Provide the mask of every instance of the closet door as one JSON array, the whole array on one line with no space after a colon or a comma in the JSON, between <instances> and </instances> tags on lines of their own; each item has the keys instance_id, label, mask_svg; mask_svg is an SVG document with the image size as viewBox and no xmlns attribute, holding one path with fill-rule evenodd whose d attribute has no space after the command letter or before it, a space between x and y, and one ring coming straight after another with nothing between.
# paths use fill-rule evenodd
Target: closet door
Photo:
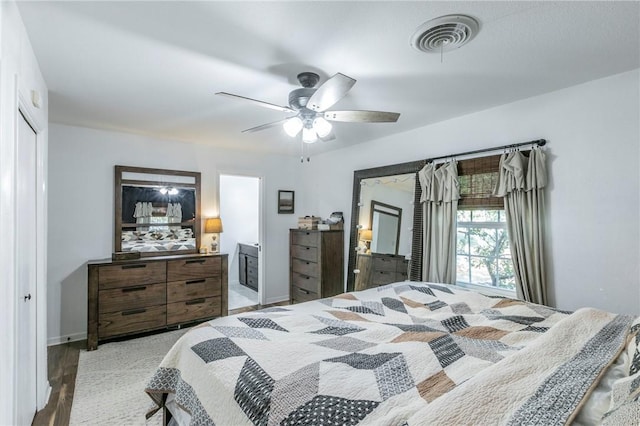
<instances>
[{"instance_id":1,"label":"closet door","mask_svg":"<svg viewBox=\"0 0 640 426\"><path fill-rule=\"evenodd\" d=\"M17 153L17 183L16 210L17 214L16 243L17 299L16 303L17 321L16 329L17 335L16 391L17 403L17 424L23 425L31 424L37 408L36 389L36 235L36 175L37 171L36 154L36 134L24 117L19 113Z\"/></svg>"}]
</instances>

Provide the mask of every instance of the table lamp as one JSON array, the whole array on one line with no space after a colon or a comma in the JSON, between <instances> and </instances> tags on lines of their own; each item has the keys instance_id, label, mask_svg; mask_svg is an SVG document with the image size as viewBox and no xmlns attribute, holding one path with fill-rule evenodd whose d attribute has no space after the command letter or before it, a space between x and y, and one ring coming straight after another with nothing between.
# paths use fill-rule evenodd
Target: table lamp
<instances>
[{"instance_id":1,"label":"table lamp","mask_svg":"<svg viewBox=\"0 0 640 426\"><path fill-rule=\"evenodd\" d=\"M210 218L206 219L205 224L205 228L204 233L210 233L215 234L212 236L211 249L212 253L219 253L219 245L217 240L218 238L218 234L223 232L223 228L221 218Z\"/></svg>"}]
</instances>

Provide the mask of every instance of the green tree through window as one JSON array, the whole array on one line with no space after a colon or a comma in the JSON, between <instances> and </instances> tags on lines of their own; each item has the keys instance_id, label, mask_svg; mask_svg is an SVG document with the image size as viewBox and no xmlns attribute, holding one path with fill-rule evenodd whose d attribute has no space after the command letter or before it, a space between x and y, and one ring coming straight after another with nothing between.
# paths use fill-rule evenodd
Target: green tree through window
<instances>
[{"instance_id":1,"label":"green tree through window","mask_svg":"<svg viewBox=\"0 0 640 426\"><path fill-rule=\"evenodd\" d=\"M515 280L504 214L504 210L459 210L457 217L457 282L461 284L468 284L499 288L506 290L515 290Z\"/></svg>"}]
</instances>

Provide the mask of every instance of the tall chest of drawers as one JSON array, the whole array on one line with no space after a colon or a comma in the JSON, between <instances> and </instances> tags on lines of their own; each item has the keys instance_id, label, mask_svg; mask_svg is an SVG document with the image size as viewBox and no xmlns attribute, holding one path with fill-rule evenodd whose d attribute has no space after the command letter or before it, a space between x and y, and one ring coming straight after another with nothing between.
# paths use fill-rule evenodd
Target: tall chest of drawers
<instances>
[{"instance_id":1,"label":"tall chest of drawers","mask_svg":"<svg viewBox=\"0 0 640 426\"><path fill-rule=\"evenodd\" d=\"M96 349L99 341L112 338L130 335L224 315L227 315L227 254L218 255L182 255L144 258L125 261L117 261L105 260L88 262L88 312L87 345L88 350Z\"/></svg>"},{"instance_id":2,"label":"tall chest of drawers","mask_svg":"<svg viewBox=\"0 0 640 426\"><path fill-rule=\"evenodd\" d=\"M290 229L290 303L296 303L334 296L343 292L344 282L344 235L342 230L320 231L316 230Z\"/></svg>"},{"instance_id":3,"label":"tall chest of drawers","mask_svg":"<svg viewBox=\"0 0 640 426\"><path fill-rule=\"evenodd\" d=\"M357 254L356 268L359 272L356 276L354 289L357 291L401 281L408 280L408 260L403 256L398 255L373 253L371 254Z\"/></svg>"},{"instance_id":4,"label":"tall chest of drawers","mask_svg":"<svg viewBox=\"0 0 640 426\"><path fill-rule=\"evenodd\" d=\"M252 289L258 292L258 246L249 244L239 243L239 283Z\"/></svg>"}]
</instances>

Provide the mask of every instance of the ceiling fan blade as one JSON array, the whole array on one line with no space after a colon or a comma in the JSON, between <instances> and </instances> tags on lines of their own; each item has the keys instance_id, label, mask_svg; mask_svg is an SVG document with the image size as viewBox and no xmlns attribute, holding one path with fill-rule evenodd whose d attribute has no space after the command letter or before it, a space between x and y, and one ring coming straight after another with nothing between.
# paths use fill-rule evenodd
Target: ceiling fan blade
<instances>
[{"instance_id":1,"label":"ceiling fan blade","mask_svg":"<svg viewBox=\"0 0 640 426\"><path fill-rule=\"evenodd\" d=\"M216 95L218 95L240 100L248 101L257 105L263 107L280 111L294 113L297 112L290 108L273 104L267 102L261 101L246 97L225 92L217 92Z\"/></svg>"},{"instance_id":2,"label":"ceiling fan blade","mask_svg":"<svg viewBox=\"0 0 640 426\"><path fill-rule=\"evenodd\" d=\"M354 110L352 111L328 111L324 113L324 118L330 121L349 122L373 123L382 122L395 122L399 119L400 113L380 111L362 111Z\"/></svg>"},{"instance_id":3,"label":"ceiling fan blade","mask_svg":"<svg viewBox=\"0 0 640 426\"><path fill-rule=\"evenodd\" d=\"M324 111L332 106L346 95L356 82L356 80L341 73L337 73L329 79L323 83L309 99L306 106L311 110L319 112Z\"/></svg>"},{"instance_id":4,"label":"ceiling fan blade","mask_svg":"<svg viewBox=\"0 0 640 426\"><path fill-rule=\"evenodd\" d=\"M260 131L266 129L280 125L281 125L285 122L292 117L287 117L287 118L273 122L261 125L247 129L241 131L241 133L247 133Z\"/></svg>"}]
</instances>

